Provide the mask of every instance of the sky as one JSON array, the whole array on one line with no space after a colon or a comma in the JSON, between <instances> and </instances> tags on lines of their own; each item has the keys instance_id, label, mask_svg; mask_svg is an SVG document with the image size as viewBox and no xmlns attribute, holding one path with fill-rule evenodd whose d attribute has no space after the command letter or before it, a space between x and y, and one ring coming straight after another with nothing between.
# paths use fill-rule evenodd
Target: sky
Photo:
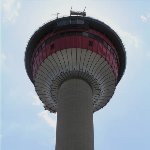
<instances>
[{"instance_id":1,"label":"sky","mask_svg":"<svg viewBox=\"0 0 150 150\"><path fill-rule=\"evenodd\" d=\"M150 39L150 0L144 0L79 0L81 1L73 0L1 0L1 20L0 33L1 37L0 44L1 49L0 54L0 93L1 105L0 110L1 114L0 119L0 144L2 150L42 150L55 150L55 141L56 123L57 115L44 110L43 106L38 97L31 82L26 73L24 63L24 55L29 39L37 29L45 23L56 18L56 12L60 13L60 17L69 15L71 6L73 10L83 11L86 5L87 16L91 16L104 22L117 32L124 44L127 55L127 64L124 76L117 87L114 95L108 104L102 109L94 113L94 140L95 150L149 150L150 148L150 95Z\"/></svg>"}]
</instances>

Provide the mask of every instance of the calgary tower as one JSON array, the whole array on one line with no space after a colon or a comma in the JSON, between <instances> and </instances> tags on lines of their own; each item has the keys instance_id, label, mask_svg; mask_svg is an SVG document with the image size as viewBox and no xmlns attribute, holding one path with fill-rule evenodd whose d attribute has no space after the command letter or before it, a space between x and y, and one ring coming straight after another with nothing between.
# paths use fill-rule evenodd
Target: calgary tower
<instances>
[{"instance_id":1,"label":"calgary tower","mask_svg":"<svg viewBox=\"0 0 150 150\"><path fill-rule=\"evenodd\" d=\"M126 55L124 47L121 40L114 30L104 23L96 19L90 17L86 17L86 12L77 12L71 11L70 16L66 17L58 18L45 24L36 31L30 39L25 52L25 64L27 73L34 86L37 93L40 99L43 103L45 109L53 113L57 112L56 146L56 150L94 150L93 113L104 107L109 101L113 95L116 87L123 75L126 64Z\"/></svg>"}]
</instances>

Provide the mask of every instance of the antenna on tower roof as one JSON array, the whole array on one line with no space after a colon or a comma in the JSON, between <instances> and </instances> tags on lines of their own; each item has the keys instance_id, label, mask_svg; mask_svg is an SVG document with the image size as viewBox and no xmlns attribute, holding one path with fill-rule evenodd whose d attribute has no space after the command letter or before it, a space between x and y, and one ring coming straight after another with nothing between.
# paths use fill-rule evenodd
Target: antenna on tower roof
<instances>
[{"instance_id":1,"label":"antenna on tower roof","mask_svg":"<svg viewBox=\"0 0 150 150\"><path fill-rule=\"evenodd\" d=\"M71 5L70 16L78 15L76 16L84 16L82 17L86 16L86 11L85 13L86 6L83 11L84 12L78 11L72 11L72 7Z\"/></svg>"},{"instance_id":2,"label":"antenna on tower roof","mask_svg":"<svg viewBox=\"0 0 150 150\"><path fill-rule=\"evenodd\" d=\"M51 14L57 16L56 19L58 19L58 15L61 14L57 12L56 14Z\"/></svg>"},{"instance_id":3,"label":"antenna on tower roof","mask_svg":"<svg viewBox=\"0 0 150 150\"><path fill-rule=\"evenodd\" d=\"M85 12L86 6L85 7L83 12Z\"/></svg>"}]
</instances>

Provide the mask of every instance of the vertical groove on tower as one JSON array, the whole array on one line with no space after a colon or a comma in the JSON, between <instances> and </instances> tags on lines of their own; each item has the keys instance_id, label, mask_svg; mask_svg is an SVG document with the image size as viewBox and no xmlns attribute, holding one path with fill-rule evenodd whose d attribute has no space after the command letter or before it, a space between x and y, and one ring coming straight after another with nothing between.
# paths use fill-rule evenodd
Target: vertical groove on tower
<instances>
[{"instance_id":1,"label":"vertical groove on tower","mask_svg":"<svg viewBox=\"0 0 150 150\"><path fill-rule=\"evenodd\" d=\"M57 115L57 121L56 142L56 150L94 150L94 143L93 122L93 113L92 94L92 90L88 83L87 84L84 80L78 79L72 79L65 81L61 86L58 94Z\"/></svg>"}]
</instances>

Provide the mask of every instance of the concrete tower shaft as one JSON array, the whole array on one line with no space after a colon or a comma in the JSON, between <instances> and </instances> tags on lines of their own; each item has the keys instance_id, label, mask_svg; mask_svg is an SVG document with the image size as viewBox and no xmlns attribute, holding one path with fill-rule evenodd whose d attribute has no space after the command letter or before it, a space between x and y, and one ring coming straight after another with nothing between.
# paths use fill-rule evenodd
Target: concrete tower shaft
<instances>
[{"instance_id":1,"label":"concrete tower shaft","mask_svg":"<svg viewBox=\"0 0 150 150\"><path fill-rule=\"evenodd\" d=\"M62 84L59 90L58 97L58 102L57 106L58 108L57 115L58 115L57 120L57 124L56 143L56 150L94 150L94 143L93 122L93 108L91 98L92 100L92 90L90 86L84 81L80 79L69 79Z\"/></svg>"}]
</instances>

